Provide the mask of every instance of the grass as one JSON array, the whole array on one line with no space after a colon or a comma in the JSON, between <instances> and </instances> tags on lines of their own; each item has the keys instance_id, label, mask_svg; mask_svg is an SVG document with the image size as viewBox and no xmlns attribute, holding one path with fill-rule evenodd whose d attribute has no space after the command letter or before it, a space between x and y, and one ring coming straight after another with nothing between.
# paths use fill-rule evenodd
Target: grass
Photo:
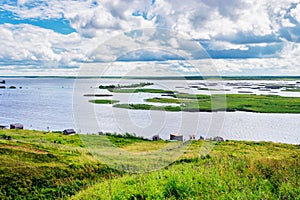
<instances>
[{"instance_id":1,"label":"grass","mask_svg":"<svg viewBox=\"0 0 300 200\"><path fill-rule=\"evenodd\" d=\"M198 88L198 90L210 90L212 89L206 88Z\"/></svg>"},{"instance_id":2,"label":"grass","mask_svg":"<svg viewBox=\"0 0 300 200\"><path fill-rule=\"evenodd\" d=\"M114 104L120 102L118 100L114 100L100 99L95 99L93 100L89 100L89 102L97 104Z\"/></svg>"},{"instance_id":3,"label":"grass","mask_svg":"<svg viewBox=\"0 0 300 200\"><path fill-rule=\"evenodd\" d=\"M140 137L138 137L132 134L126 133L125 135L117 134L105 133L107 134L105 134L110 141L111 142L118 147L122 147L126 145L136 143L145 141L149 141L150 140Z\"/></svg>"},{"instance_id":4,"label":"grass","mask_svg":"<svg viewBox=\"0 0 300 200\"><path fill-rule=\"evenodd\" d=\"M250 112L273 113L300 113L300 98L294 97L284 97L272 95L263 95L241 94L227 94L225 95L217 94L209 96L210 95L203 95L181 94L172 95L176 98L154 98L145 100L148 102L171 103L178 103L182 111L195 111L193 112L202 111L218 111L222 110L227 111L246 111ZM164 107L158 107L157 109L164 110ZM144 106L143 108L148 108Z\"/></svg>"},{"instance_id":5,"label":"grass","mask_svg":"<svg viewBox=\"0 0 300 200\"><path fill-rule=\"evenodd\" d=\"M300 92L300 89L299 89L291 88L293 89L288 89L282 91L291 92Z\"/></svg>"},{"instance_id":6,"label":"grass","mask_svg":"<svg viewBox=\"0 0 300 200\"><path fill-rule=\"evenodd\" d=\"M171 165L163 169L149 173L137 174L125 174L124 176L106 180L78 193L71 199L178 199L300 199L300 165L299 161L300 155L300 150L299 146L258 142L240 142L230 141L216 144L210 153L199 157L199 151L204 144L200 140L192 143L186 153L177 161Z\"/></svg>"},{"instance_id":7,"label":"grass","mask_svg":"<svg viewBox=\"0 0 300 200\"><path fill-rule=\"evenodd\" d=\"M110 167L116 169L120 171L125 171L129 173L141 173L147 171L152 171L158 168L166 166L167 164L175 161L186 147L182 142L173 142L171 143L167 142L162 144L161 141L154 142L140 138L132 136L128 137L125 134L125 138L118 136L113 136L109 135L106 137L95 135L82 135L81 138L83 142L86 146L89 152L96 158ZM149 150L141 152L141 150L145 148ZM140 143L142 145L136 145Z\"/></svg>"},{"instance_id":8,"label":"grass","mask_svg":"<svg viewBox=\"0 0 300 200\"><path fill-rule=\"evenodd\" d=\"M116 175L120 173L102 164L89 153L84 147L84 145L78 135L70 136L66 136L61 133L52 133L36 131L22 130L2 130L0 133L1 138L8 136L12 137L11 141L0 139L0 157L1 161L0 166L0 199L55 199L66 198L76 193L83 188L87 187L95 182L105 178L109 174Z\"/></svg>"},{"instance_id":9,"label":"grass","mask_svg":"<svg viewBox=\"0 0 300 200\"><path fill-rule=\"evenodd\" d=\"M209 141L193 141L187 144L185 148L181 148L181 143L161 141L150 141L130 134L120 135L113 134L99 135L77 135L67 136L60 133L52 133L39 131L21 130L0 130L0 199L300 199L300 146L265 142L229 141L216 143ZM157 166L154 171L137 173L125 172L121 169L126 164L139 164L141 168L148 166L168 158L178 152L176 159L169 161L163 165ZM103 162L102 157L97 157L97 152L101 156L109 155L112 159L110 162L122 163L121 168L111 168ZM140 160L127 159L137 155ZM120 159L129 155L133 156L125 159ZM10 136L12 140L2 139Z\"/></svg>"}]
</instances>

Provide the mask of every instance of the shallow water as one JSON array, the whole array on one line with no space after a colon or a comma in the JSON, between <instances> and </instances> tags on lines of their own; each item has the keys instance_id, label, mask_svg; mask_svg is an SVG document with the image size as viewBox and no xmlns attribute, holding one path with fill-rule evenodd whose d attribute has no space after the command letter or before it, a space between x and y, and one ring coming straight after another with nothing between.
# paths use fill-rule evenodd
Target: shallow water
<instances>
[{"instance_id":1,"label":"shallow water","mask_svg":"<svg viewBox=\"0 0 300 200\"><path fill-rule=\"evenodd\" d=\"M198 90L188 86L216 82L214 81L158 80L145 81L147 80L109 79L85 79L35 78L6 78L6 86L14 85L18 89L0 89L0 125L8 125L11 123L23 123L26 129L51 130L62 130L66 128L74 128L79 132L83 133L90 132L113 132L122 133L127 132L150 138L153 134L159 134L162 138L167 139L170 133L179 133L184 135L186 140L191 135L210 137L217 136L221 136L227 139L262 141L270 141L296 144L300 143L300 114L270 114L239 112L222 112L212 113L200 112L200 113L133 110L114 108L110 105L102 105L89 103L88 99L95 99L92 97L84 97L83 94L96 94L110 93L105 90L100 90L96 87L101 84L113 84L128 85L133 83L146 82L151 82L156 83L148 88L159 88L189 93L200 93L204 94L219 93L224 93L224 91L212 91ZM143 103L145 98L160 97L160 94L137 93L131 94L116 94L112 97L96 97L106 99L117 99L124 103ZM249 88L253 93L292 96L300 96L300 93L294 92L283 92L279 90L265 91L260 91ZM221 83L247 82L253 85L265 83L270 83L270 81L225 81ZM241 89L226 86L226 93L238 93ZM219 89L224 87L220 85L212 86ZM282 81L282 83L295 83L292 81Z\"/></svg>"}]
</instances>

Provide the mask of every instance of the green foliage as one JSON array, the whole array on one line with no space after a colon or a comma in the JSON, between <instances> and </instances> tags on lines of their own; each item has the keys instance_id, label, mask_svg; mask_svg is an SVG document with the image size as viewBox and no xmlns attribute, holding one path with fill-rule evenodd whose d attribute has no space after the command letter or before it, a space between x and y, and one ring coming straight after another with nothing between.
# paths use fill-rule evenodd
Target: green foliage
<instances>
[{"instance_id":1,"label":"green foliage","mask_svg":"<svg viewBox=\"0 0 300 200\"><path fill-rule=\"evenodd\" d=\"M2 133L2 139L7 139L8 136L4 133L3 135Z\"/></svg>"},{"instance_id":2,"label":"green foliage","mask_svg":"<svg viewBox=\"0 0 300 200\"><path fill-rule=\"evenodd\" d=\"M198 90L210 90L212 89L206 88L198 88Z\"/></svg>"},{"instance_id":3,"label":"green foliage","mask_svg":"<svg viewBox=\"0 0 300 200\"><path fill-rule=\"evenodd\" d=\"M287 89L282 91L293 92L300 92L300 89L293 88L289 88Z\"/></svg>"},{"instance_id":4,"label":"green foliage","mask_svg":"<svg viewBox=\"0 0 300 200\"><path fill-rule=\"evenodd\" d=\"M120 102L117 100L113 100L101 99L97 99L95 100L89 100L89 102L97 104L114 104Z\"/></svg>"}]
</instances>

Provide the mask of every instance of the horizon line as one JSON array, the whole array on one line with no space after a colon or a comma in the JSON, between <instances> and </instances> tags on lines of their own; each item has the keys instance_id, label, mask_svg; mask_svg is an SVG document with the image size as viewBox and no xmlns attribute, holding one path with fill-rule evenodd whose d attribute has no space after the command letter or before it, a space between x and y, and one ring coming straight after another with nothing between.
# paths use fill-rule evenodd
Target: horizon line
<instances>
[{"instance_id":1,"label":"horizon line","mask_svg":"<svg viewBox=\"0 0 300 200\"><path fill-rule=\"evenodd\" d=\"M186 76L77 76L71 75L73 76L55 75L27 75L23 76L17 75L13 75L15 76L0 76L0 78L59 78L80 79L88 79L97 78L118 79L122 78L127 79L188 79L193 80L218 79L240 79L244 80L251 79L249 80L262 79L300 79L300 75L235 75L215 76L194 76L190 75Z\"/></svg>"}]
</instances>

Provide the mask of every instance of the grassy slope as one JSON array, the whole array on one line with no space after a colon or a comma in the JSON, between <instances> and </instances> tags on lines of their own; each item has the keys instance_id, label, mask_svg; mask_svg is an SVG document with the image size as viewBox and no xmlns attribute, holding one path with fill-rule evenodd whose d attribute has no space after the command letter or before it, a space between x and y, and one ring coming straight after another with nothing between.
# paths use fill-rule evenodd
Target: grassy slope
<instances>
[{"instance_id":1,"label":"grassy slope","mask_svg":"<svg viewBox=\"0 0 300 200\"><path fill-rule=\"evenodd\" d=\"M0 199L57 199L75 194L81 189L91 184L96 180L99 181L109 174L119 174L100 163L83 148L83 145L78 135L70 136L66 136L59 133L49 133L36 131L20 130L4 130L0 132L0 186ZM10 141L2 139L4 135L10 136L14 139Z\"/></svg>"},{"instance_id":2,"label":"grassy slope","mask_svg":"<svg viewBox=\"0 0 300 200\"><path fill-rule=\"evenodd\" d=\"M275 199L279 198L294 199L300 198L300 146L259 142L236 142L230 141L222 143L216 143L209 154L205 153L199 156L199 152L203 146L203 141L193 142L179 160L168 167L154 172L139 174L131 174L115 171L99 163L85 148L79 136L65 136L59 133L49 133L34 131L20 131L6 130L0 132L0 138L4 135L13 137L12 141L0 139L0 199L52 199L67 198L71 195L76 195L72 199L193 199L226 199L230 198L241 199ZM161 141L153 142L129 136L121 137L110 135L109 139L117 146L127 151L136 152L160 149L165 143Z\"/></svg>"},{"instance_id":3,"label":"grassy slope","mask_svg":"<svg viewBox=\"0 0 300 200\"><path fill-rule=\"evenodd\" d=\"M201 142L194 142L180 160L174 163L170 166L162 170L141 174L126 174L120 178L109 179L83 191L71 199L299 199L300 197L300 150L299 146L258 142L230 142L217 143L208 155L202 155L199 159L199 150L202 144Z\"/></svg>"}]
</instances>

